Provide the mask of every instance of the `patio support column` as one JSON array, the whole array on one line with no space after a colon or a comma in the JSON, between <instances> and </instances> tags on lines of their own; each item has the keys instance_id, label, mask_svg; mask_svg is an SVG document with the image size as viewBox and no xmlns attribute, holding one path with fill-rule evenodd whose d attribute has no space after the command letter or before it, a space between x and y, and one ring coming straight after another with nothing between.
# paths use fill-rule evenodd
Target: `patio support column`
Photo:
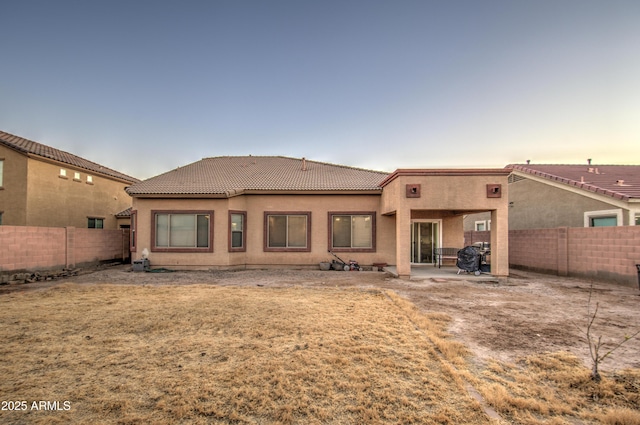
<instances>
[{"instance_id":1,"label":"patio support column","mask_svg":"<svg viewBox=\"0 0 640 425\"><path fill-rule=\"evenodd\" d=\"M411 209L399 209L396 213L396 263L397 273L400 278L409 278L411 274Z\"/></svg>"},{"instance_id":2,"label":"patio support column","mask_svg":"<svg viewBox=\"0 0 640 425\"><path fill-rule=\"evenodd\" d=\"M491 211L491 272L494 276L505 277L509 275L509 252L508 243L509 239L508 224L508 217L507 206L503 208Z\"/></svg>"}]
</instances>

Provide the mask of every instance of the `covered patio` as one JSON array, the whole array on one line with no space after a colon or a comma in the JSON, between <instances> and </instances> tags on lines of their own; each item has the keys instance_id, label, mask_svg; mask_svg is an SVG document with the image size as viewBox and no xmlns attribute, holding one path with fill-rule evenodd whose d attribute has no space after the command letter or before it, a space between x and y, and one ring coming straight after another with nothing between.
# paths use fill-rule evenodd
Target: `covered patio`
<instances>
[{"instance_id":1,"label":"covered patio","mask_svg":"<svg viewBox=\"0 0 640 425\"><path fill-rule=\"evenodd\" d=\"M492 221L491 236L491 257L490 268L492 279L508 276L508 201L507 192L509 169L400 169L391 174L381 184L383 191L381 203L381 214L395 220L395 237L396 255L394 268L389 268L389 272L401 278L412 278L427 274L431 277L444 273L445 278L466 279L477 276L459 273L457 268L433 270L434 253L437 248L459 249L464 247L464 215L477 212L490 212Z\"/></svg>"}]
</instances>

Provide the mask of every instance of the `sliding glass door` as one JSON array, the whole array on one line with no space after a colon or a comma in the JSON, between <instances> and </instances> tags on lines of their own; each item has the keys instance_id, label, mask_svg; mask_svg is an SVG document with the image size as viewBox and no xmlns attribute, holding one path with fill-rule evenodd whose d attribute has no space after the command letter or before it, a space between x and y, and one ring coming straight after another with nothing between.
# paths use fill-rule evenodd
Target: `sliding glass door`
<instances>
[{"instance_id":1,"label":"sliding glass door","mask_svg":"<svg viewBox=\"0 0 640 425\"><path fill-rule=\"evenodd\" d=\"M412 222L412 245L411 262L418 264L434 264L436 260L435 255L435 250L439 247L440 239L440 233L439 235L440 226L438 221L421 221L421 222Z\"/></svg>"}]
</instances>

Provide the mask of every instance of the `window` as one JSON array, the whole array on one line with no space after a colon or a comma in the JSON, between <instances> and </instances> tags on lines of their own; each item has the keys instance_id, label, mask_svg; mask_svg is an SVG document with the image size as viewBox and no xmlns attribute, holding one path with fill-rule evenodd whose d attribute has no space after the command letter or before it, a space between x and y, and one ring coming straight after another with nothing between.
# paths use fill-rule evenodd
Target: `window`
<instances>
[{"instance_id":1,"label":"window","mask_svg":"<svg viewBox=\"0 0 640 425\"><path fill-rule=\"evenodd\" d=\"M0 212L0 225L2 225L3 212Z\"/></svg>"},{"instance_id":2,"label":"window","mask_svg":"<svg viewBox=\"0 0 640 425\"><path fill-rule=\"evenodd\" d=\"M491 226L491 220L482 220L480 221L475 221L475 230L478 231L489 231Z\"/></svg>"},{"instance_id":3,"label":"window","mask_svg":"<svg viewBox=\"0 0 640 425\"><path fill-rule=\"evenodd\" d=\"M330 243L331 249L339 250L375 250L375 213L369 213L371 212L350 214L346 213L329 213L331 230Z\"/></svg>"},{"instance_id":4,"label":"window","mask_svg":"<svg viewBox=\"0 0 640 425\"><path fill-rule=\"evenodd\" d=\"M79 172L74 172L74 180L77 181L81 181L81 176Z\"/></svg>"},{"instance_id":5,"label":"window","mask_svg":"<svg viewBox=\"0 0 640 425\"><path fill-rule=\"evenodd\" d=\"M616 226L620 226L623 224L622 217L622 209L615 209L613 210L590 211L584 213L584 227L593 227Z\"/></svg>"},{"instance_id":6,"label":"window","mask_svg":"<svg viewBox=\"0 0 640 425\"><path fill-rule=\"evenodd\" d=\"M152 228L155 230L153 234L152 251L194 251L213 252L213 228L211 225L211 220L213 216L213 211L152 211Z\"/></svg>"},{"instance_id":7,"label":"window","mask_svg":"<svg viewBox=\"0 0 640 425\"><path fill-rule=\"evenodd\" d=\"M635 217L635 224L636 226L640 226L640 214L636 214Z\"/></svg>"},{"instance_id":8,"label":"window","mask_svg":"<svg viewBox=\"0 0 640 425\"><path fill-rule=\"evenodd\" d=\"M600 227L613 226L617 226L617 219L614 215L613 217L592 217L590 220L590 227Z\"/></svg>"},{"instance_id":9,"label":"window","mask_svg":"<svg viewBox=\"0 0 640 425\"><path fill-rule=\"evenodd\" d=\"M4 160L2 159L0 159L0 188L3 187L3 170Z\"/></svg>"},{"instance_id":10,"label":"window","mask_svg":"<svg viewBox=\"0 0 640 425\"><path fill-rule=\"evenodd\" d=\"M246 251L246 212L234 211L229 212L229 251Z\"/></svg>"},{"instance_id":11,"label":"window","mask_svg":"<svg viewBox=\"0 0 640 425\"><path fill-rule=\"evenodd\" d=\"M67 174L66 169L63 169L61 168L59 173L59 177L66 178L67 176Z\"/></svg>"},{"instance_id":12,"label":"window","mask_svg":"<svg viewBox=\"0 0 640 425\"><path fill-rule=\"evenodd\" d=\"M86 183L89 184L93 184L93 177L89 175L86 178Z\"/></svg>"},{"instance_id":13,"label":"window","mask_svg":"<svg viewBox=\"0 0 640 425\"><path fill-rule=\"evenodd\" d=\"M266 243L265 250L270 251L310 251L310 225L311 213L265 213L265 239Z\"/></svg>"},{"instance_id":14,"label":"window","mask_svg":"<svg viewBox=\"0 0 640 425\"><path fill-rule=\"evenodd\" d=\"M102 229L104 224L104 219L102 218L93 218L89 217L88 220L88 228L91 228Z\"/></svg>"}]
</instances>

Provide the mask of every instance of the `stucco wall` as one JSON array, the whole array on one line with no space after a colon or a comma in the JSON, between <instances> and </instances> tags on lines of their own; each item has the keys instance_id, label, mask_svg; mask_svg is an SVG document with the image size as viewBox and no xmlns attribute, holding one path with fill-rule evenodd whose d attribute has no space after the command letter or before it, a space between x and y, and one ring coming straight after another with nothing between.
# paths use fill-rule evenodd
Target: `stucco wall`
<instances>
[{"instance_id":1,"label":"stucco wall","mask_svg":"<svg viewBox=\"0 0 640 425\"><path fill-rule=\"evenodd\" d=\"M69 226L85 229L88 225L88 217L104 218L104 229L117 229L117 222L115 214L131 206L131 199L124 190L127 184L122 182L116 181L79 169L64 165L45 162L39 160L29 159L28 172L27 225L56 227ZM60 177L60 168L67 170L66 178ZM74 179L74 172L80 172L80 179ZM92 176L92 182L88 184L86 176Z\"/></svg>"},{"instance_id":2,"label":"stucco wall","mask_svg":"<svg viewBox=\"0 0 640 425\"><path fill-rule=\"evenodd\" d=\"M507 176L465 175L417 176L400 176L384 187L382 198L382 212L387 213L395 210L399 207L413 209L450 210L470 210L485 211L495 209L507 203ZM486 198L486 185L491 183L502 184L502 198ZM420 198L409 198L405 196L407 184L420 184Z\"/></svg>"},{"instance_id":3,"label":"stucco wall","mask_svg":"<svg viewBox=\"0 0 640 425\"><path fill-rule=\"evenodd\" d=\"M27 180L27 160L26 156L16 153L13 149L9 149L4 146L0 146L0 159L4 159L3 170L3 180L2 189L0 189L0 212L3 212L3 216L2 221L4 225L26 225L26 213L27 203L26 199L27 188L26 184Z\"/></svg>"},{"instance_id":4,"label":"stucco wall","mask_svg":"<svg viewBox=\"0 0 640 425\"><path fill-rule=\"evenodd\" d=\"M133 202L137 217L137 248L133 259L139 259L144 248L152 251L151 242L152 221L151 210L214 210L213 252L188 253L164 252L150 252L149 258L153 267L182 268L210 268L234 266L247 267L317 266L319 262L332 260L329 251L329 212L376 212L379 207L379 195L306 195L245 195L224 199L145 199L135 198ZM264 252L264 212L311 212L311 250L307 252ZM388 217L383 217L376 213L376 252L361 252L337 253L346 261L353 259L364 265L383 262L393 265L395 249L394 220ZM228 246L229 230L229 218L228 214L230 210L247 212L246 252L229 252Z\"/></svg>"},{"instance_id":5,"label":"stucco wall","mask_svg":"<svg viewBox=\"0 0 640 425\"><path fill-rule=\"evenodd\" d=\"M524 179L509 184L509 200L512 206L509 211L509 226L510 230L564 227L584 227L584 211L610 210L615 207L610 204L586 197L570 191L557 188L528 179ZM623 214L624 225L628 225L628 214Z\"/></svg>"}]
</instances>

